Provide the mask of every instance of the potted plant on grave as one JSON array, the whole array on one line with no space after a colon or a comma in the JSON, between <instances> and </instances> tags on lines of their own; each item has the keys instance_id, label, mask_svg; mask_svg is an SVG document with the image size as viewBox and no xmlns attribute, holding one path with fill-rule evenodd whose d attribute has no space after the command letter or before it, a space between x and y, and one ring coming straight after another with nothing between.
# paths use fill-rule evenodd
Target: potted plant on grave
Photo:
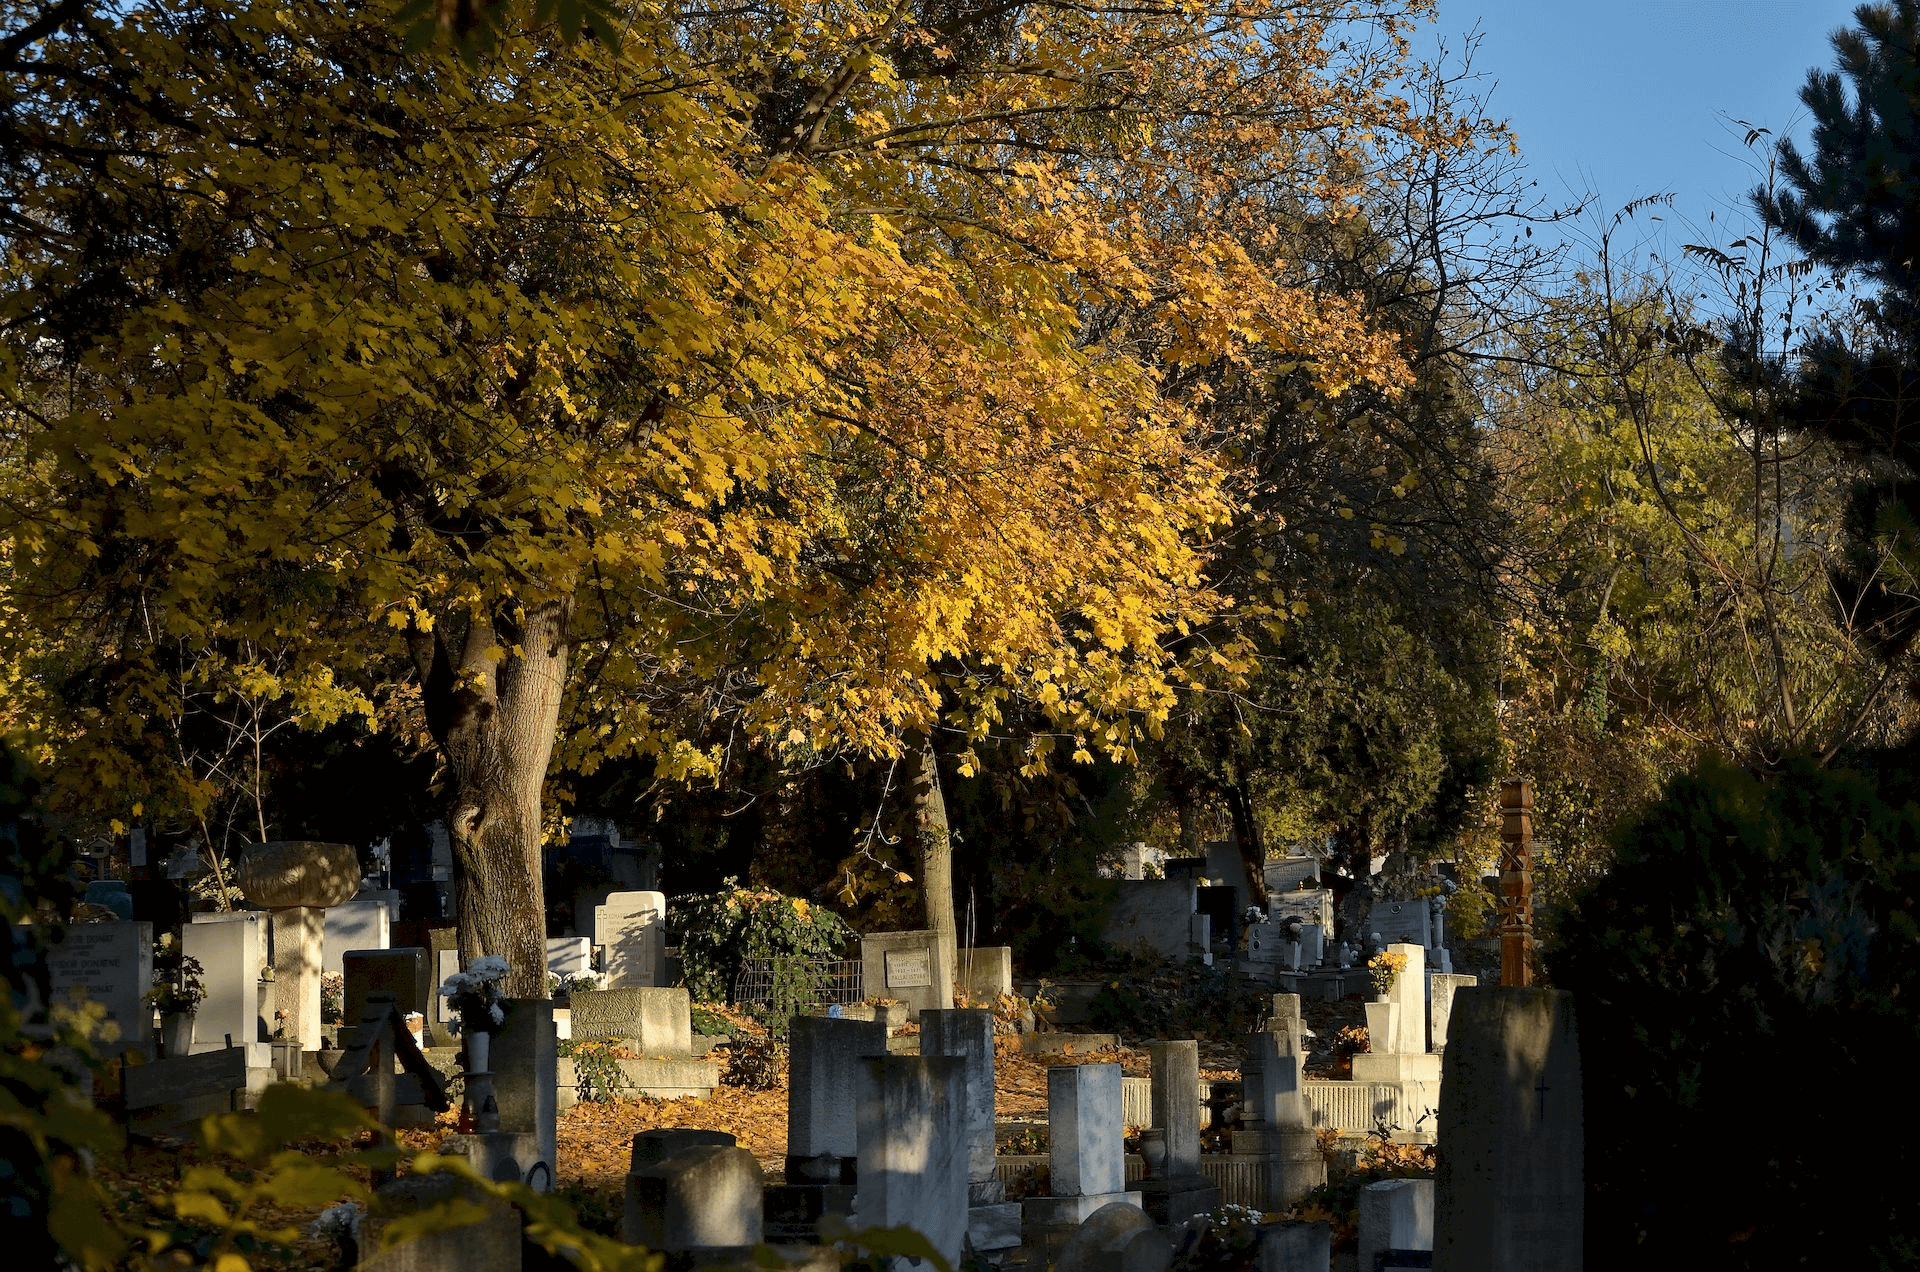
<instances>
[{"instance_id":1,"label":"potted plant on grave","mask_svg":"<svg viewBox=\"0 0 1920 1272\"><path fill-rule=\"evenodd\" d=\"M449 1028L463 1039L462 1067L465 1091L459 1126L462 1134L498 1130L498 1107L493 1095L489 1065L491 1034L506 1021L501 986L510 968L500 956L487 955L475 960L467 969L448 976L439 990L454 1015Z\"/></svg>"},{"instance_id":2,"label":"potted plant on grave","mask_svg":"<svg viewBox=\"0 0 1920 1272\"><path fill-rule=\"evenodd\" d=\"M164 1055L170 1058L186 1056L191 1050L193 1020L198 1005L206 996L202 979L204 968L197 959L185 956L177 940L168 932L157 944L154 959L154 983L143 999L161 1016L161 1036Z\"/></svg>"}]
</instances>

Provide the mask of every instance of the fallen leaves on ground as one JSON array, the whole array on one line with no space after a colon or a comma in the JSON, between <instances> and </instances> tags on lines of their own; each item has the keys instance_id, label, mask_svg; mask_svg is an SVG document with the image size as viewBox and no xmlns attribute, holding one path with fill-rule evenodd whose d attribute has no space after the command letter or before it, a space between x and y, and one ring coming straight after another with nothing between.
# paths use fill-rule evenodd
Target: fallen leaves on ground
<instances>
[{"instance_id":1,"label":"fallen leaves on ground","mask_svg":"<svg viewBox=\"0 0 1920 1272\"><path fill-rule=\"evenodd\" d=\"M788 1100L785 1082L769 1091L750 1091L719 1085L708 1098L689 1097L667 1100L625 1098L607 1103L581 1103L561 1114L557 1127L561 1180L594 1189L622 1190L630 1161L632 1137L642 1131L667 1128L685 1128L723 1131L734 1134L740 1146L753 1153L771 1182L781 1180L786 1146Z\"/></svg>"}]
</instances>

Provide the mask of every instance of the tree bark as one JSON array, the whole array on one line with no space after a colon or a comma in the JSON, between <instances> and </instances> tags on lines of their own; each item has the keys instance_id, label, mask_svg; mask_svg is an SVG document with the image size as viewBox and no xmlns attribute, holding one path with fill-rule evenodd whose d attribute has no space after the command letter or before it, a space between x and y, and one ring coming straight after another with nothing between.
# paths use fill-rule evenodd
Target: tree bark
<instances>
[{"instance_id":1,"label":"tree bark","mask_svg":"<svg viewBox=\"0 0 1920 1272\"><path fill-rule=\"evenodd\" d=\"M440 623L431 633L411 631L410 644L422 681L428 723L446 763L448 821L458 893L458 945L463 964L488 954L504 957L510 969L502 990L509 997L546 997L546 929L541 846L544 779L555 738L567 671L572 602L563 600L469 620L462 633Z\"/></svg>"},{"instance_id":2,"label":"tree bark","mask_svg":"<svg viewBox=\"0 0 1920 1272\"><path fill-rule=\"evenodd\" d=\"M1264 875L1266 852L1249 784L1244 777L1233 784L1228 793L1234 828L1250 905L1255 906L1265 913L1269 911L1270 901Z\"/></svg>"},{"instance_id":3,"label":"tree bark","mask_svg":"<svg viewBox=\"0 0 1920 1272\"><path fill-rule=\"evenodd\" d=\"M913 733L907 739L911 779L911 802L916 851L928 926L933 931L949 972L957 974L957 931L952 882L951 833L938 773L937 754L927 734Z\"/></svg>"}]
</instances>

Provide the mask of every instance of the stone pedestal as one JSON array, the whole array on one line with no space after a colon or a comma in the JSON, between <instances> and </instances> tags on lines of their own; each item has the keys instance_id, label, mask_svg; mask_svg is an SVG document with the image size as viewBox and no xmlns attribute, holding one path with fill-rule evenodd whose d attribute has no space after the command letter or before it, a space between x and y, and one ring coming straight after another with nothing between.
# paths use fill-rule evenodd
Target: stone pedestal
<instances>
[{"instance_id":1,"label":"stone pedestal","mask_svg":"<svg viewBox=\"0 0 1920 1272\"><path fill-rule=\"evenodd\" d=\"M273 912L272 946L278 1009L287 1011L286 1036L306 1050L318 1050L321 1039L321 977L323 968L325 908L340 904L355 895L360 881L358 854L351 845L309 841L276 841L253 845L244 852L236 871L236 882L248 900Z\"/></svg>"}]
</instances>

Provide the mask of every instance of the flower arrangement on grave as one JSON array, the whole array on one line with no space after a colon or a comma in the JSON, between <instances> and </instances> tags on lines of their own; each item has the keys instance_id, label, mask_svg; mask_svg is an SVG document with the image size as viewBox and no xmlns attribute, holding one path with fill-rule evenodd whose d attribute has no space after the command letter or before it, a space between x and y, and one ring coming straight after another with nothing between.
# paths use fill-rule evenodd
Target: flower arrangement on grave
<instances>
[{"instance_id":1,"label":"flower arrangement on grave","mask_svg":"<svg viewBox=\"0 0 1920 1272\"><path fill-rule=\"evenodd\" d=\"M1407 965L1407 956L1391 950L1381 950L1368 960L1367 965L1377 996L1383 999L1388 995Z\"/></svg>"},{"instance_id":2,"label":"flower arrangement on grave","mask_svg":"<svg viewBox=\"0 0 1920 1272\"><path fill-rule=\"evenodd\" d=\"M1262 1214L1259 1210L1226 1202L1207 1215L1198 1217L1189 1223L1189 1237L1170 1265L1173 1272L1200 1272L1204 1269L1245 1267L1259 1244Z\"/></svg>"},{"instance_id":3,"label":"flower arrangement on grave","mask_svg":"<svg viewBox=\"0 0 1920 1272\"><path fill-rule=\"evenodd\" d=\"M344 1024L344 973L328 972L321 975L321 1019L324 1024Z\"/></svg>"},{"instance_id":4,"label":"flower arrangement on grave","mask_svg":"<svg viewBox=\"0 0 1920 1272\"><path fill-rule=\"evenodd\" d=\"M489 1132L500 1129L498 1105L493 1090L490 1057L492 1032L506 1022L501 986L510 970L505 958L489 955L477 959L466 969L448 976L439 989L454 1014L449 1028L463 1039L464 1096L458 1124L460 1133Z\"/></svg>"},{"instance_id":5,"label":"flower arrangement on grave","mask_svg":"<svg viewBox=\"0 0 1920 1272\"><path fill-rule=\"evenodd\" d=\"M205 970L199 960L185 955L182 946L171 933L166 933L157 941L153 958L153 985L143 998L164 1017L191 1014L207 996L201 979Z\"/></svg>"},{"instance_id":6,"label":"flower arrangement on grave","mask_svg":"<svg viewBox=\"0 0 1920 1272\"><path fill-rule=\"evenodd\" d=\"M475 960L467 969L448 976L439 989L440 996L446 998L456 1017L449 1025L456 1034L490 1033L504 1023L501 986L510 968L501 956L487 955Z\"/></svg>"}]
</instances>

